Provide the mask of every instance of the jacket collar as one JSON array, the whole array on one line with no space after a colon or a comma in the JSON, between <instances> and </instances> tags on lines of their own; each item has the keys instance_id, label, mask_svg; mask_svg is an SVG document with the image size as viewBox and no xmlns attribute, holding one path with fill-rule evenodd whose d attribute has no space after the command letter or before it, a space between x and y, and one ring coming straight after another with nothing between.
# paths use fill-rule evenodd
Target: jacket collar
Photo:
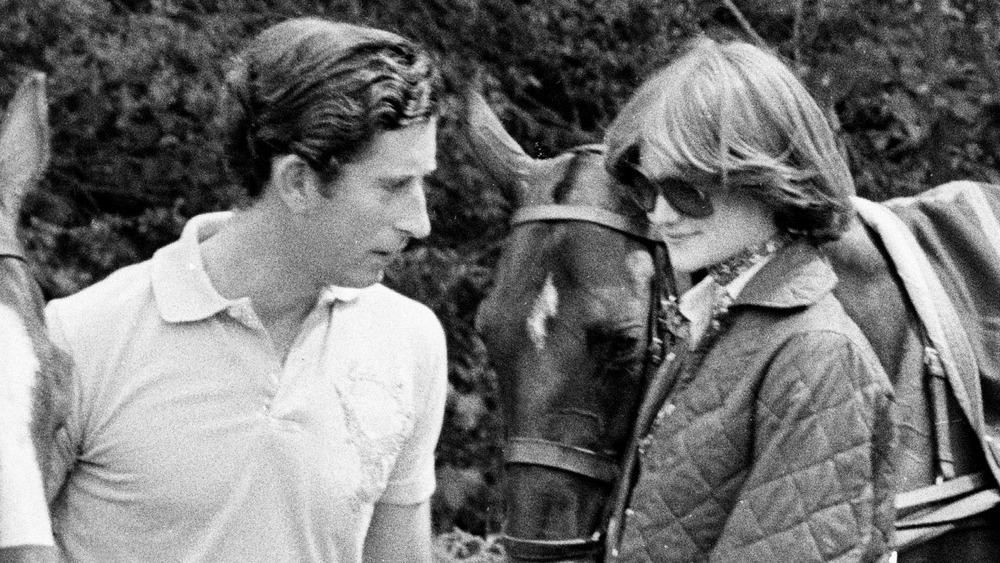
<instances>
[{"instance_id":1,"label":"jacket collar","mask_svg":"<svg viewBox=\"0 0 1000 563\"><path fill-rule=\"evenodd\" d=\"M813 304L833 290L837 282L837 277L830 265L818 249L807 243L799 242L792 244L780 251L752 277L734 301L733 306L755 306L782 309L805 307Z\"/></svg>"},{"instance_id":2,"label":"jacket collar","mask_svg":"<svg viewBox=\"0 0 1000 563\"><path fill-rule=\"evenodd\" d=\"M209 318L235 305L240 306L249 301L248 298L228 299L220 295L213 286L204 266L199 244L216 233L232 217L232 212L219 212L195 216L190 219L183 229L180 239L156 252L151 261L151 281L155 302L162 319L169 323L193 322ZM329 286L318 297L318 305L330 305L337 301L349 302L358 298L364 289Z\"/></svg>"}]
</instances>

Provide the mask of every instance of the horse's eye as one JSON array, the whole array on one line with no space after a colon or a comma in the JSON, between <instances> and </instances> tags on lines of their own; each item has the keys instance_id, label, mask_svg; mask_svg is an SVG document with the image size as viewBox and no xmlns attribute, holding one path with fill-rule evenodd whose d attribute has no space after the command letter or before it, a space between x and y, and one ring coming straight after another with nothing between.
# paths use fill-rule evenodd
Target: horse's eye
<instances>
[{"instance_id":1,"label":"horse's eye","mask_svg":"<svg viewBox=\"0 0 1000 563\"><path fill-rule=\"evenodd\" d=\"M594 330L588 336L589 343L595 362L602 367L602 371L608 376L618 372L627 371L639 368L642 360L642 351L639 345L639 338L627 332L619 331Z\"/></svg>"},{"instance_id":2,"label":"horse's eye","mask_svg":"<svg viewBox=\"0 0 1000 563\"><path fill-rule=\"evenodd\" d=\"M642 359L641 349L638 345L638 339L630 336L625 336L615 340L613 346L610 361L613 365L622 364L628 364L630 368L632 364Z\"/></svg>"}]
</instances>

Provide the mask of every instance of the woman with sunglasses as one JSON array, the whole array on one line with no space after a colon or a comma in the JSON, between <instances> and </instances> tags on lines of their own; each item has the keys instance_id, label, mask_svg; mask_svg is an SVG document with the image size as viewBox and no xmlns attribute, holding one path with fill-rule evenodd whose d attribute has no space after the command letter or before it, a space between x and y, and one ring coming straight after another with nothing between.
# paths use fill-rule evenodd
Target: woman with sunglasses
<instances>
[{"instance_id":1,"label":"woman with sunglasses","mask_svg":"<svg viewBox=\"0 0 1000 563\"><path fill-rule=\"evenodd\" d=\"M893 521L890 458L894 430L890 415L890 384L871 347L831 293L838 280L816 245L839 238L851 221L854 184L823 113L791 71L776 56L746 43L694 39L678 58L642 85L607 132L609 166L661 228L675 270L682 273L708 271L706 276L678 300L675 325L687 333L688 350L675 361L683 362L650 431L639 447L639 473L622 524L620 544L609 546L609 561L691 561L774 562L877 561L890 557Z\"/></svg>"}]
</instances>

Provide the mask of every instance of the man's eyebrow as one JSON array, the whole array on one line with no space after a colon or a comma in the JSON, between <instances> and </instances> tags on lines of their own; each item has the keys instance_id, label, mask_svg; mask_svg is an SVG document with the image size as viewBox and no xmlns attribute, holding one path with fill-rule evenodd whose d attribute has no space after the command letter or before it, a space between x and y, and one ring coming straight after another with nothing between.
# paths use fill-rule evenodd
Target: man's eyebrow
<instances>
[{"instance_id":1,"label":"man's eyebrow","mask_svg":"<svg viewBox=\"0 0 1000 563\"><path fill-rule=\"evenodd\" d=\"M415 179L425 179L426 174L419 173L415 174L411 173L412 174L404 174L396 176L391 175L380 178L379 181L383 186L392 187L400 187L409 183Z\"/></svg>"},{"instance_id":2,"label":"man's eyebrow","mask_svg":"<svg viewBox=\"0 0 1000 563\"><path fill-rule=\"evenodd\" d=\"M380 180L384 185L396 187L407 183L416 176L410 175L405 176L396 176L384 177Z\"/></svg>"},{"instance_id":3,"label":"man's eyebrow","mask_svg":"<svg viewBox=\"0 0 1000 563\"><path fill-rule=\"evenodd\" d=\"M415 170L413 169L402 171L397 173L389 172L382 177L387 181L404 181L416 178L424 177L436 171L437 169L437 164L432 164Z\"/></svg>"}]
</instances>

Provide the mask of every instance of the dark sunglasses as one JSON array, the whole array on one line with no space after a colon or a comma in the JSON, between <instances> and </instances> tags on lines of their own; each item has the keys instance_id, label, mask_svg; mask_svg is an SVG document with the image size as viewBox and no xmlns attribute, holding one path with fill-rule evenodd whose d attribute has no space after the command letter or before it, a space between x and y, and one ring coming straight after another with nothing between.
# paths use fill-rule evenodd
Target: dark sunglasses
<instances>
[{"instance_id":1,"label":"dark sunglasses","mask_svg":"<svg viewBox=\"0 0 1000 563\"><path fill-rule=\"evenodd\" d=\"M613 167L614 174L619 181L635 190L639 204L646 213L652 212L655 208L657 195L661 194L678 213L694 218L704 218L710 216L714 211L709 195L688 182L677 178L669 177L658 179L650 178L641 165L638 144L633 144L623 152Z\"/></svg>"}]
</instances>

